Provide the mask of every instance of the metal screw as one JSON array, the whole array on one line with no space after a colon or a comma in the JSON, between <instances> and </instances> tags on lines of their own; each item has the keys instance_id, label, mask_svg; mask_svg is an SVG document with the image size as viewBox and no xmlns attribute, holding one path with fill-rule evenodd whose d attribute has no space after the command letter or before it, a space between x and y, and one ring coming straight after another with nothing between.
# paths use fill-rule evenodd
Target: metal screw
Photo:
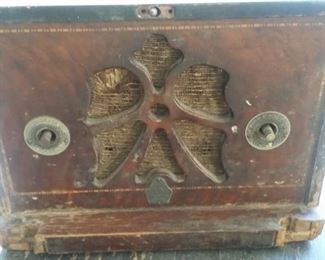
<instances>
[{"instance_id":1,"label":"metal screw","mask_svg":"<svg viewBox=\"0 0 325 260\"><path fill-rule=\"evenodd\" d=\"M261 129L262 134L263 134L267 141L271 142L275 140L276 136L276 134L273 128L270 124L267 124L261 127Z\"/></svg>"},{"instance_id":2,"label":"metal screw","mask_svg":"<svg viewBox=\"0 0 325 260\"><path fill-rule=\"evenodd\" d=\"M160 14L160 9L157 7L151 7L149 10L149 15L152 17L158 17Z\"/></svg>"}]
</instances>

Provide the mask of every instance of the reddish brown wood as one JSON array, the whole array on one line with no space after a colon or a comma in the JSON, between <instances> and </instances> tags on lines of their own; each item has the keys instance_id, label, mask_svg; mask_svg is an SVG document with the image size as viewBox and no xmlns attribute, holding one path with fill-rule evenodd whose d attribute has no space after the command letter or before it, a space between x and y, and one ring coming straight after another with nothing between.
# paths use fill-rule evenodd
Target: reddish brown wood
<instances>
[{"instance_id":1,"label":"reddish brown wood","mask_svg":"<svg viewBox=\"0 0 325 260\"><path fill-rule=\"evenodd\" d=\"M21 24L0 26L0 106L2 213L9 217L2 240L5 246L17 249L32 249L38 252L48 251L52 253L78 251L82 248L92 250L164 249L230 246L233 241L236 246L277 246L289 241L282 237L288 234L291 210L310 205L317 206L319 186L315 184L316 173L318 182L324 177L314 166L323 112L325 46L324 41L325 21L323 16L307 17L204 21L169 21L54 24ZM233 115L211 117L192 111L173 100L173 86L178 75L192 64L208 64L222 68L230 74L225 96ZM125 112L103 119L86 118L91 97L86 82L94 73L110 67L124 67L137 75L145 91L142 102ZM173 192L169 206L149 206L145 194L148 183L135 183L134 173L142 159L155 131L161 128L165 130L176 158L186 176L185 180L177 183L165 178ZM147 127L123 163L104 181L94 181L94 168L97 162L93 141L94 134L138 119L144 121ZM222 152L222 161L226 177L212 175L199 165L187 151L172 125L174 120L185 119L225 132L226 137ZM141 49L144 41L152 32L164 35L172 46L183 53L184 59L174 66L167 78L163 92L157 93L147 76L130 58L136 50ZM42 115L54 116L65 123L71 132L71 144L65 152L53 157L38 156L25 145L22 134L27 121ZM244 130L250 119L259 113L273 110L282 112L290 119L292 129L288 140L277 149L261 152L250 146L245 139ZM249 243L254 219L248 210L241 216L248 224L237 241L231 224L235 223L234 213L229 207L246 207L259 212L261 226L258 232L265 232L263 239L256 235ZM8 239L17 226L22 229L25 211L32 211L30 218L42 221L41 228L18 242L12 243ZM169 116L160 122L150 119L148 112L155 103L163 104L169 108ZM265 228L269 212L265 209L279 206L286 208L274 217L272 229ZM151 223L165 228L158 234L144 234ZM120 236L121 226L112 231L116 224L110 222L112 217L129 228ZM91 235L104 224L106 233L95 238ZM316 217L309 221L320 224L315 230L303 230L308 233L321 230L322 223ZM84 215L84 208L87 214L76 231L77 225L68 225ZM222 217L228 230L223 234L218 222ZM99 218L91 209L102 209L104 213ZM64 237L58 230L59 223L67 230ZM183 223L182 234L172 233ZM41 212L49 216L40 220L36 215ZM40 243L25 242L40 237ZM216 225L212 231L205 223ZM238 134L232 131L233 126L238 126ZM225 213L215 212L215 207L222 209ZM199 224L194 230L190 230L194 222ZM138 240L137 232L146 238ZM122 213L131 209L137 212ZM28 222L28 229L35 225ZM174 241L183 241L177 246ZM71 210L73 217L65 210ZM191 207L190 212L183 207ZM186 242L190 236L194 239Z\"/></svg>"}]
</instances>

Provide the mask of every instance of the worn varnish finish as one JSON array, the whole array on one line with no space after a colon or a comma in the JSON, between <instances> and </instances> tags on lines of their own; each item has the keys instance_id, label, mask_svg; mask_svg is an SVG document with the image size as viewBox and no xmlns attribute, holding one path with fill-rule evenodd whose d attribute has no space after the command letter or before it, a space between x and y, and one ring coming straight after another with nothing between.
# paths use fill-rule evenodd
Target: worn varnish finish
<instances>
[{"instance_id":1,"label":"worn varnish finish","mask_svg":"<svg viewBox=\"0 0 325 260\"><path fill-rule=\"evenodd\" d=\"M322 15L313 17L293 17L199 21L153 21L88 23L28 23L0 25L0 91L1 175L2 244L6 247L19 250L33 250L37 252L61 253L85 250L108 251L230 247L246 246L253 247L280 246L287 242L313 239L322 229L322 218L306 207L317 206L323 173L323 139L320 134L322 125L325 51L325 21ZM187 109L175 102L173 89L179 75L189 67L198 64L206 64L224 70L229 77L225 85L225 100L229 108L229 114L213 116ZM125 68L132 72L142 85L144 92L141 102L124 112L102 119L89 118L90 94L89 79L99 72L110 68ZM153 173L165 180L172 192L170 200L164 205L150 205L146 194L149 184L145 181L136 181L136 170L154 134L159 128L164 130L176 159L185 176L180 181L168 171ZM225 136L222 148L222 170L220 175L211 175L201 168L189 157L174 131L174 120L186 119L199 125L220 130ZM100 131L110 129L139 119L147 124L129 157L109 178L97 179L98 157L94 137ZM70 129L71 143L67 150L53 157L37 155L28 148L23 139L24 127L32 118L44 115L56 117ZM164 81L163 92L157 91L144 69L131 58L152 34L163 35L173 49L181 51L183 58L172 66ZM287 116L291 124L291 133L285 143L276 149L268 151L258 151L247 143L244 132L246 125L253 116L266 111L279 111ZM152 120L147 112L157 103L169 108L168 116L162 120Z\"/></svg>"}]
</instances>

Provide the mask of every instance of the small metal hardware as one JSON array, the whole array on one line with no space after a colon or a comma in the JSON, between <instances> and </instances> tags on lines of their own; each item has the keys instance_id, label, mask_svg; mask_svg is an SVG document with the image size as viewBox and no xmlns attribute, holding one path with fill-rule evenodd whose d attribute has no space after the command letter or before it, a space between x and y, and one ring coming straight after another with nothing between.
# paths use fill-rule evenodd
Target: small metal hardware
<instances>
[{"instance_id":1,"label":"small metal hardware","mask_svg":"<svg viewBox=\"0 0 325 260\"><path fill-rule=\"evenodd\" d=\"M287 117L281 113L273 111L268 111L259 114L252 118L247 125L245 133L246 138L249 144L253 147L259 150L270 150L280 146L285 142L288 137L290 133L291 128L290 123Z\"/></svg>"},{"instance_id":2,"label":"small metal hardware","mask_svg":"<svg viewBox=\"0 0 325 260\"><path fill-rule=\"evenodd\" d=\"M145 191L146 196L149 204L152 205L160 205L169 204L172 194L172 190L167 183L164 178L160 177L158 177L153 179L150 185Z\"/></svg>"},{"instance_id":3,"label":"small metal hardware","mask_svg":"<svg viewBox=\"0 0 325 260\"><path fill-rule=\"evenodd\" d=\"M150 16L155 17L159 16L160 13L160 9L159 8L154 6L154 7L149 8L149 12Z\"/></svg>"},{"instance_id":4,"label":"small metal hardware","mask_svg":"<svg viewBox=\"0 0 325 260\"><path fill-rule=\"evenodd\" d=\"M275 140L276 136L276 129L274 129L274 125L270 124L266 124L261 127L261 131L263 135L267 141L272 142Z\"/></svg>"},{"instance_id":5,"label":"small metal hardware","mask_svg":"<svg viewBox=\"0 0 325 260\"><path fill-rule=\"evenodd\" d=\"M47 116L41 116L33 119L29 121L25 127L24 132L24 139L29 148L35 152L39 154L47 156L51 156L56 155L61 153L69 146L70 142L70 133L68 128L59 120L55 118Z\"/></svg>"},{"instance_id":6,"label":"small metal hardware","mask_svg":"<svg viewBox=\"0 0 325 260\"><path fill-rule=\"evenodd\" d=\"M152 6L152 5L140 6L136 9L136 14L139 18L144 19L170 19L174 17L174 10L171 6L167 5Z\"/></svg>"}]
</instances>

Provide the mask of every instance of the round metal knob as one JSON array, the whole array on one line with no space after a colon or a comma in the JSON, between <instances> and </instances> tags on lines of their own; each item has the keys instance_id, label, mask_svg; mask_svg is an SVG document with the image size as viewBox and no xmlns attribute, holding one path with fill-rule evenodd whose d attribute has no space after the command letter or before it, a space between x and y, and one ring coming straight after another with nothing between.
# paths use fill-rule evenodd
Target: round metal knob
<instances>
[{"instance_id":1,"label":"round metal knob","mask_svg":"<svg viewBox=\"0 0 325 260\"><path fill-rule=\"evenodd\" d=\"M47 156L51 156L56 155L61 153L69 146L70 142L70 134L69 130L64 123L57 119L52 117L46 116L41 116L31 119L26 125L24 131L24 138L27 145L30 149L39 154Z\"/></svg>"},{"instance_id":2,"label":"round metal knob","mask_svg":"<svg viewBox=\"0 0 325 260\"><path fill-rule=\"evenodd\" d=\"M290 122L287 117L283 114L275 111L268 111L259 114L252 118L248 123L246 127L245 134L246 139L249 144L253 147L259 150L269 150L274 149L278 147L284 143L287 139L290 133L291 127Z\"/></svg>"}]
</instances>

